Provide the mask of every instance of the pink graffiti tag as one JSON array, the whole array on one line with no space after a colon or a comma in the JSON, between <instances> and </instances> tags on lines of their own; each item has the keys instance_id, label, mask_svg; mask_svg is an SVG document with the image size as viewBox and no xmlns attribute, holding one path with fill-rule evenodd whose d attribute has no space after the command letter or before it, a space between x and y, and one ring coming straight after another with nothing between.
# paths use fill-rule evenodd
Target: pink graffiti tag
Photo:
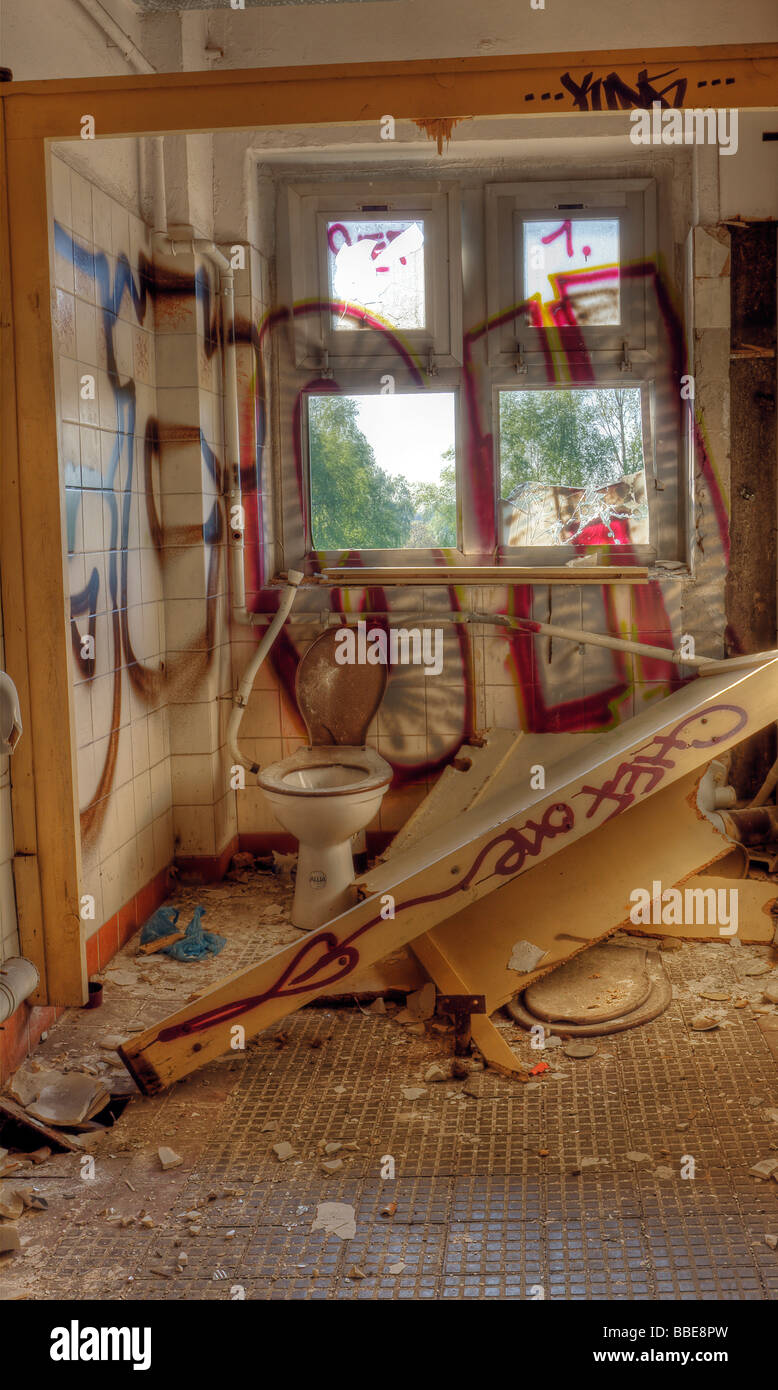
<instances>
[{"instance_id":1,"label":"pink graffiti tag","mask_svg":"<svg viewBox=\"0 0 778 1390\"><path fill-rule=\"evenodd\" d=\"M605 801L614 801L615 808L606 819L611 818L632 805L637 795L649 795L664 777L665 771L675 766L675 761L667 755L673 750L685 751L691 748L711 747L736 734L745 726L748 718L744 710L732 705L710 706L705 712L690 715L667 734L657 734L649 742L638 749L631 760L620 764L614 775L599 787L585 785L574 796L589 795L593 801L586 814L587 819L591 818ZM726 727L721 731L712 735L706 731L705 738L680 739L680 731L695 725L706 725L712 716L723 712L735 717L734 727ZM637 791L642 778L646 779L642 791ZM655 753L644 751L652 748L657 749Z\"/></svg>"}]
</instances>

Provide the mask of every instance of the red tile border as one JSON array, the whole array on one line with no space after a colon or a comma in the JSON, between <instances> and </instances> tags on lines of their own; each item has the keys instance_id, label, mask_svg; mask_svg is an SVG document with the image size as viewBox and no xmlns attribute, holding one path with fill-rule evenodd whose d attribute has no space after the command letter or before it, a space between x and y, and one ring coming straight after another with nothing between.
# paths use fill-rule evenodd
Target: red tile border
<instances>
[{"instance_id":1,"label":"red tile border","mask_svg":"<svg viewBox=\"0 0 778 1390\"><path fill-rule=\"evenodd\" d=\"M4 1083L22 1063L39 1041L42 1034L49 1029L64 1009L51 1006L32 1006L24 1001L10 1017L0 1025L0 1084Z\"/></svg>"},{"instance_id":2,"label":"red tile border","mask_svg":"<svg viewBox=\"0 0 778 1390\"><path fill-rule=\"evenodd\" d=\"M118 922L120 914L116 914L101 926L97 933L99 959L101 970L111 960L119 948L119 929Z\"/></svg>"},{"instance_id":3,"label":"red tile border","mask_svg":"<svg viewBox=\"0 0 778 1390\"><path fill-rule=\"evenodd\" d=\"M207 856L176 856L175 863L180 872L188 877L204 883L220 881L224 876L234 855L242 842L243 837L233 836L219 855Z\"/></svg>"}]
</instances>

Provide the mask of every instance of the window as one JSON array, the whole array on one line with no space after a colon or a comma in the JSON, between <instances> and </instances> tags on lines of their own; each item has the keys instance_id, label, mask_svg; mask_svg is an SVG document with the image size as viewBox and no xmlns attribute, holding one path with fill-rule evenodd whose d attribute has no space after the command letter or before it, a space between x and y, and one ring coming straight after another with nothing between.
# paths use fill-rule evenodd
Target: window
<instances>
[{"instance_id":1,"label":"window","mask_svg":"<svg viewBox=\"0 0 778 1390\"><path fill-rule=\"evenodd\" d=\"M550 390L500 391L499 402L500 513L503 544L509 547L649 545L648 509L644 462L641 390L632 387L607 388L591 390Z\"/></svg>"},{"instance_id":2,"label":"window","mask_svg":"<svg viewBox=\"0 0 778 1390\"><path fill-rule=\"evenodd\" d=\"M432 353L438 365L455 365L460 361L462 336L459 280L449 269L460 264L460 214L457 188L421 184L387 186L365 182L356 193L352 185L295 185L289 188L279 238L286 251L285 277L295 304L308 306L308 312L297 314L293 328L295 359L297 366L346 366L359 361L373 365L397 363L395 345L398 338L405 350L427 364Z\"/></svg>"},{"instance_id":3,"label":"window","mask_svg":"<svg viewBox=\"0 0 778 1390\"><path fill-rule=\"evenodd\" d=\"M281 448L298 459L298 475L286 487L283 517L298 517L287 562L358 555L368 564L430 564L444 553L471 564L564 565L588 551L622 551L636 562L681 561L683 528L679 486L683 415L673 373L675 347L659 312L656 276L658 260L654 182L644 179L488 184L474 175L460 198L456 183L293 184L280 204L280 283L290 297L291 357L284 355L284 398L297 404L282 420ZM462 302L467 306L466 334L462 329Z\"/></svg>"},{"instance_id":4,"label":"window","mask_svg":"<svg viewBox=\"0 0 778 1390\"><path fill-rule=\"evenodd\" d=\"M307 396L307 419L312 549L323 551L456 547L457 541L455 469L455 395L447 392L422 392L414 394L347 395L331 393Z\"/></svg>"},{"instance_id":5,"label":"window","mask_svg":"<svg viewBox=\"0 0 778 1390\"><path fill-rule=\"evenodd\" d=\"M596 181L569 183L490 184L486 190L487 232L487 286L489 313L501 319L498 331L490 334L490 362L521 359L523 365L544 367L547 355L546 333L556 331L567 362L647 364L651 353L654 310L645 268L656 263L655 189L652 180Z\"/></svg>"},{"instance_id":6,"label":"window","mask_svg":"<svg viewBox=\"0 0 778 1390\"><path fill-rule=\"evenodd\" d=\"M424 230L422 218L412 221L366 221L326 222L329 296L343 305L332 316L332 327L335 331L354 330L367 327L372 314L395 330L425 330L427 322L424 264Z\"/></svg>"}]
</instances>

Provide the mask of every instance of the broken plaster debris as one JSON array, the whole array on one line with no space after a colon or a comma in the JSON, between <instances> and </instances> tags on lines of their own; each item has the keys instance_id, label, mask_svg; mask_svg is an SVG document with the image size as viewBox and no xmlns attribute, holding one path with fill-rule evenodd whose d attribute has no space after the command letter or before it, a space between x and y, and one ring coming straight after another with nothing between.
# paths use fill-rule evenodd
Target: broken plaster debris
<instances>
[{"instance_id":1,"label":"broken plaster debris","mask_svg":"<svg viewBox=\"0 0 778 1390\"><path fill-rule=\"evenodd\" d=\"M431 1064L424 1073L424 1081L428 1083L439 1083L447 1081L451 1079L451 1069L450 1064L447 1068L436 1062Z\"/></svg>"},{"instance_id":2,"label":"broken plaster debris","mask_svg":"<svg viewBox=\"0 0 778 1390\"><path fill-rule=\"evenodd\" d=\"M330 1202L324 1202L317 1205L316 1215L311 1227L312 1231L322 1230L327 1234L332 1234L337 1236L342 1240L352 1239L356 1234L355 1208L348 1203Z\"/></svg>"},{"instance_id":3,"label":"broken plaster debris","mask_svg":"<svg viewBox=\"0 0 778 1390\"><path fill-rule=\"evenodd\" d=\"M769 1179L778 1172L778 1155L758 1161L749 1170L750 1173L762 1179Z\"/></svg>"},{"instance_id":4,"label":"broken plaster debris","mask_svg":"<svg viewBox=\"0 0 778 1390\"><path fill-rule=\"evenodd\" d=\"M508 965L509 969L521 974L527 974L534 970L546 954L546 950L540 948L530 941L524 940L518 940L513 946Z\"/></svg>"},{"instance_id":5,"label":"broken plaster debris","mask_svg":"<svg viewBox=\"0 0 778 1390\"><path fill-rule=\"evenodd\" d=\"M172 1148L165 1146L158 1147L158 1156L163 1171L167 1171L174 1168L182 1165L184 1161L182 1156L176 1153Z\"/></svg>"},{"instance_id":6,"label":"broken plaster debris","mask_svg":"<svg viewBox=\"0 0 778 1390\"><path fill-rule=\"evenodd\" d=\"M564 1052L567 1057L575 1059L585 1059L595 1055L598 1050L597 1045L574 1040L572 1040L564 1045Z\"/></svg>"}]
</instances>

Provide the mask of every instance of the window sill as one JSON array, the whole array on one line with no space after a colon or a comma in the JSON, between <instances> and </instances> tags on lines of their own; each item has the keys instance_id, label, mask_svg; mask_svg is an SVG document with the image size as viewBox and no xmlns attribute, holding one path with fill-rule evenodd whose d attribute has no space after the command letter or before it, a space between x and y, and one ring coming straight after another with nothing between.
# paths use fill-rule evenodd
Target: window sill
<instances>
[{"instance_id":1,"label":"window sill","mask_svg":"<svg viewBox=\"0 0 778 1390\"><path fill-rule=\"evenodd\" d=\"M326 567L319 573L307 576L303 581L304 586L342 587L393 586L413 587L452 586L502 586L506 584L547 585L646 584L650 581L647 567L630 565L584 566L483 566L450 565L446 566L362 566ZM283 581L286 574L278 574L273 582Z\"/></svg>"}]
</instances>

